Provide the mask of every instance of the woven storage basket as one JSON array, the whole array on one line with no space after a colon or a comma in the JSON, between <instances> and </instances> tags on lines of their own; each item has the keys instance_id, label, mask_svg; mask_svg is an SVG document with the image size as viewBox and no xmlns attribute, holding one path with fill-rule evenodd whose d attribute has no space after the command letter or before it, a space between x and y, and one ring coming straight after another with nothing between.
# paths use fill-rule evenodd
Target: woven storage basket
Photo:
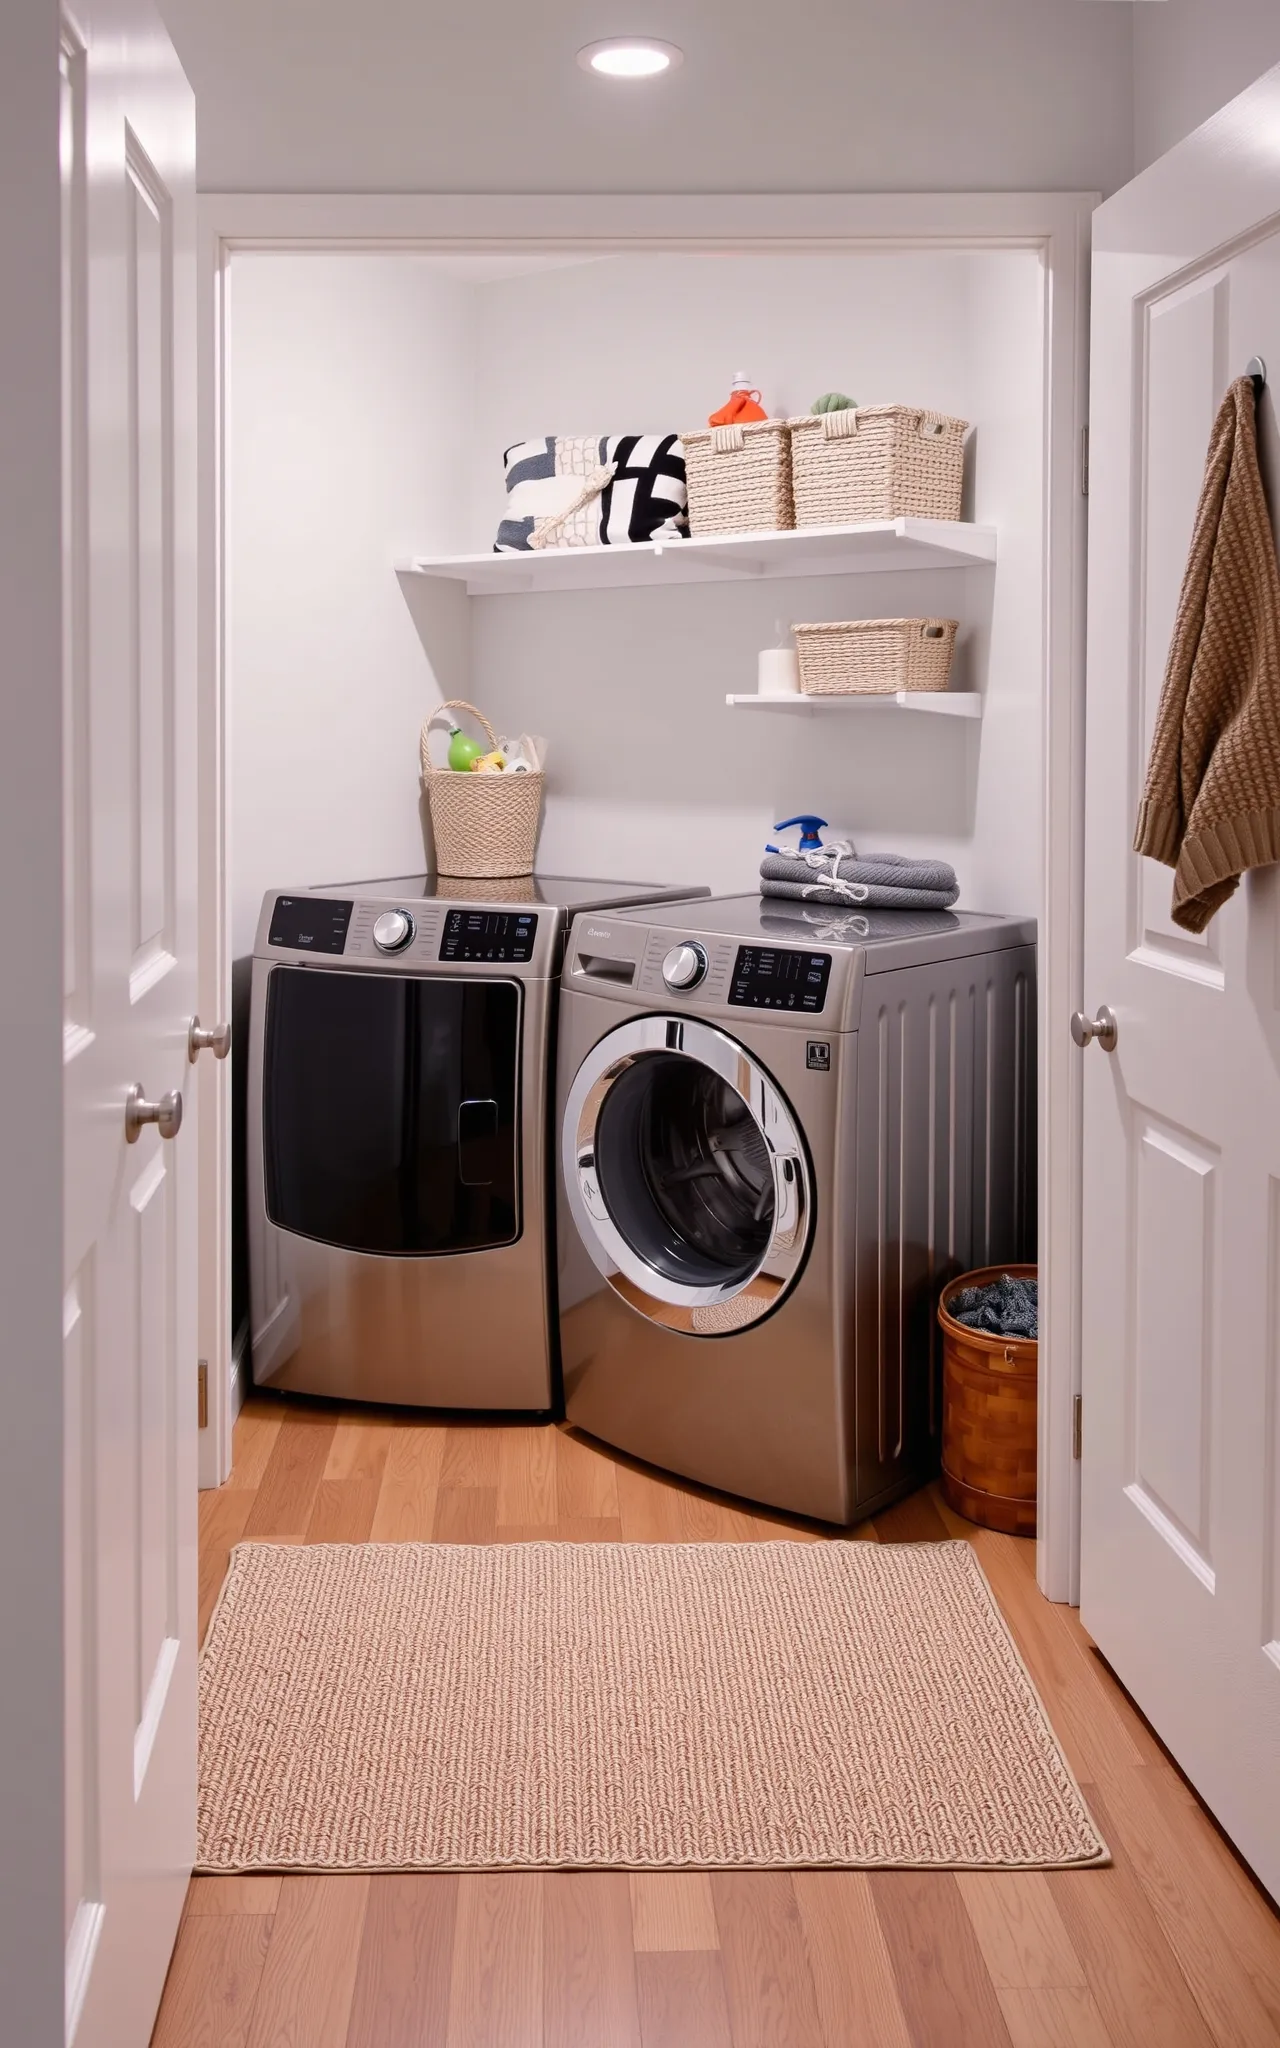
<instances>
[{"instance_id":1,"label":"woven storage basket","mask_svg":"<svg viewBox=\"0 0 1280 2048\"><path fill-rule=\"evenodd\" d=\"M966 421L909 407L890 405L804 416L790 420L795 520L797 527L853 523L908 517L960 519Z\"/></svg>"},{"instance_id":2,"label":"woven storage basket","mask_svg":"<svg viewBox=\"0 0 1280 2048\"><path fill-rule=\"evenodd\" d=\"M971 1271L946 1286L937 1312L943 1343L942 1489L950 1507L970 1521L1011 1534L1029 1536L1036 1534L1038 1345L1034 1340L1007 1338L972 1329L952 1318L946 1306L961 1288L988 1284L1004 1276L1035 1278L1035 1265L1006 1265Z\"/></svg>"},{"instance_id":3,"label":"woven storage basket","mask_svg":"<svg viewBox=\"0 0 1280 2048\"><path fill-rule=\"evenodd\" d=\"M791 479L790 437L786 421L770 420L711 428L681 435L686 467L690 535L790 530L795 524Z\"/></svg>"},{"instance_id":4,"label":"woven storage basket","mask_svg":"<svg viewBox=\"0 0 1280 2048\"><path fill-rule=\"evenodd\" d=\"M958 627L958 620L917 619L865 620L795 625L801 693L809 695L842 694L890 694L902 691L946 691Z\"/></svg>"},{"instance_id":5,"label":"woven storage basket","mask_svg":"<svg viewBox=\"0 0 1280 2048\"><path fill-rule=\"evenodd\" d=\"M545 779L541 770L521 775L473 773L436 768L428 754L428 732L433 719L441 710L454 709L470 712L484 729L492 748L498 745L497 735L484 714L465 700L446 700L423 723L420 738L422 774L430 812L438 872L468 880L519 877L532 874Z\"/></svg>"}]
</instances>

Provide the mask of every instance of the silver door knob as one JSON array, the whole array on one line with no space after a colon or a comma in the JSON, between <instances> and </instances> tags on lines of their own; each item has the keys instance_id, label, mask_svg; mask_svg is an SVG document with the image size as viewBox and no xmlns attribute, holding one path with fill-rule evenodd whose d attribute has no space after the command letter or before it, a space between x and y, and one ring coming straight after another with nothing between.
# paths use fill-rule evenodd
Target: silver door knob
<instances>
[{"instance_id":1,"label":"silver door knob","mask_svg":"<svg viewBox=\"0 0 1280 2048\"><path fill-rule=\"evenodd\" d=\"M210 1049L218 1061L227 1057L231 1048L231 1026L229 1022L223 1022L209 1028L202 1027L199 1017L195 1014L190 1021L188 1040L188 1059L193 1064L202 1050Z\"/></svg>"},{"instance_id":2,"label":"silver door knob","mask_svg":"<svg viewBox=\"0 0 1280 2048\"><path fill-rule=\"evenodd\" d=\"M125 1112L126 1139L129 1144L136 1142L144 1126L155 1123L163 1140L171 1140L177 1135L181 1127L183 1115L183 1099L180 1091L172 1090L163 1095L158 1102L146 1101L141 1084L135 1084L127 1091Z\"/></svg>"},{"instance_id":3,"label":"silver door knob","mask_svg":"<svg viewBox=\"0 0 1280 2048\"><path fill-rule=\"evenodd\" d=\"M708 961L705 949L696 940L679 944L667 953L662 964L662 975L667 987L673 990L689 990L698 985L707 973Z\"/></svg>"},{"instance_id":4,"label":"silver door knob","mask_svg":"<svg viewBox=\"0 0 1280 2048\"><path fill-rule=\"evenodd\" d=\"M1084 1011L1073 1012L1070 1023L1071 1036L1075 1044L1083 1049L1095 1040L1104 1052L1112 1052L1118 1041L1118 1025L1114 1014L1108 1006L1101 1006L1095 1019L1090 1019Z\"/></svg>"}]
</instances>

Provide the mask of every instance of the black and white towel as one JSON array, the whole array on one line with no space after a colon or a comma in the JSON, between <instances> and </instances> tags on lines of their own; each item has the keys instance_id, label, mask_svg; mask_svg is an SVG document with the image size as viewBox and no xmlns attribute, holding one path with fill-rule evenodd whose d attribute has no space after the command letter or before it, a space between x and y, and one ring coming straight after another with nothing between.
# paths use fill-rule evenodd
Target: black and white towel
<instances>
[{"instance_id":1,"label":"black and white towel","mask_svg":"<svg viewBox=\"0 0 1280 2048\"><path fill-rule=\"evenodd\" d=\"M508 503L495 543L495 552L530 551L535 524L566 514L598 471L612 467L613 475L598 493L571 513L554 544L558 546L621 545L687 535L687 494L683 448L677 434L631 434L611 436L552 436L511 446L504 457Z\"/></svg>"}]
</instances>

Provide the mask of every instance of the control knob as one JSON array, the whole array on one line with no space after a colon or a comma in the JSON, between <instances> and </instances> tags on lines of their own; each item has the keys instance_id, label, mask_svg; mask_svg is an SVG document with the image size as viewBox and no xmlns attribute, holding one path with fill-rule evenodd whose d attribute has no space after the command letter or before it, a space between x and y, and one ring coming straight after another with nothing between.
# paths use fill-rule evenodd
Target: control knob
<instances>
[{"instance_id":1,"label":"control knob","mask_svg":"<svg viewBox=\"0 0 1280 2048\"><path fill-rule=\"evenodd\" d=\"M666 955L662 964L662 974L666 986L673 991L688 991L698 986L705 977L708 969L708 958L704 947L696 941L686 941L672 948Z\"/></svg>"},{"instance_id":2,"label":"control knob","mask_svg":"<svg viewBox=\"0 0 1280 2048\"><path fill-rule=\"evenodd\" d=\"M402 952L412 941L415 931L414 920L408 911L396 908L380 914L373 925L373 941L378 950L386 955Z\"/></svg>"}]
</instances>

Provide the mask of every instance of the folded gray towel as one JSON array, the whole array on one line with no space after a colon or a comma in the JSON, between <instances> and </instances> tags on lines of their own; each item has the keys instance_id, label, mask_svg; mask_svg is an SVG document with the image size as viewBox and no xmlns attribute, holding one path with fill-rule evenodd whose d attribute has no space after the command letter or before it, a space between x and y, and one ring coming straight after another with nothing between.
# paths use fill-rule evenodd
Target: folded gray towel
<instances>
[{"instance_id":1,"label":"folded gray towel","mask_svg":"<svg viewBox=\"0 0 1280 2048\"><path fill-rule=\"evenodd\" d=\"M891 909L948 909L957 899L959 891L954 869L944 862L912 859L903 855L884 854L859 857L848 842L833 841L826 847L806 854L766 853L760 868L762 894L828 904Z\"/></svg>"}]
</instances>

